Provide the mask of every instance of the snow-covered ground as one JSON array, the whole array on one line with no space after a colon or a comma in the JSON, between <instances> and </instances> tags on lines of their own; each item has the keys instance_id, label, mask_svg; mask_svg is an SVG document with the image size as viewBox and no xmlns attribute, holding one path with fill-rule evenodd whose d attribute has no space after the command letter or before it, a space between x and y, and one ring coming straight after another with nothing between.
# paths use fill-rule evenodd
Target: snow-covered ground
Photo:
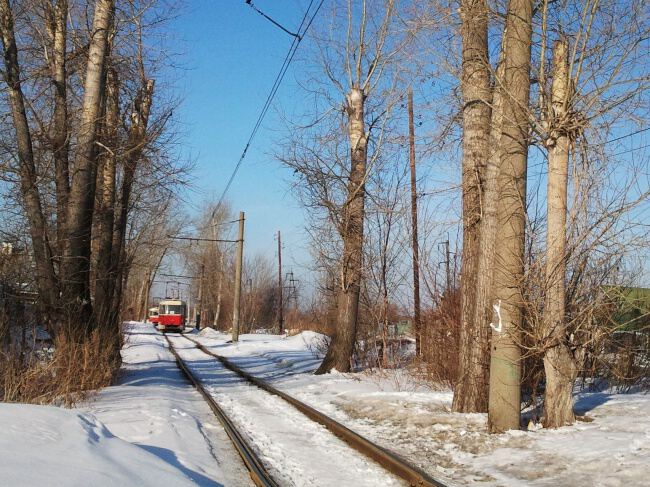
<instances>
[{"instance_id":1,"label":"snow-covered ground","mask_svg":"<svg viewBox=\"0 0 650 487\"><path fill-rule=\"evenodd\" d=\"M503 435L486 435L486 416L482 414L458 414L450 412L452 391L437 391L415 381L403 370L317 376L310 374L320 362L315 354L319 348L319 336L310 332L282 338L271 335L242 335L238 344L227 343L229 336L207 329L194 336L218 353L231 358L236 364L254 374L272 381L275 386L313 406L381 445L399 453L440 480L459 485L510 486L593 486L627 486L646 485L650 476L650 394L632 394L582 393L577 396L576 409L593 421L554 430L513 431Z\"/></svg>"},{"instance_id":2,"label":"snow-covered ground","mask_svg":"<svg viewBox=\"0 0 650 487\"><path fill-rule=\"evenodd\" d=\"M415 381L405 370L314 376L322 337L309 331L288 338L271 335L242 335L238 344L228 343L231 337L208 329L192 336L244 368L333 417L363 435L400 454L448 485L523 486L646 486L650 477L650 395L636 394L579 393L575 406L591 420L556 430L515 431L502 435L485 434L486 415L450 413L451 391L435 390ZM0 404L0 485L123 486L157 485L252 486L246 471L222 429L203 400L178 371L163 336L149 325L132 323L123 352L124 366L118 385L108 387L79 409L68 410L52 407ZM244 384L181 338L172 336L184 348L183 355L197 362L193 365L223 404L258 443L269 464L287 485L352 485L346 479L361 473L362 482L355 480L354 485L397 485L371 463L348 453L345 463L334 459L345 448L321 429L286 407L279 399L257 394L255 388ZM308 441L291 432L295 424L307 433ZM319 451L307 470L311 451ZM289 452L303 441L305 446L294 453Z\"/></svg>"},{"instance_id":3,"label":"snow-covered ground","mask_svg":"<svg viewBox=\"0 0 650 487\"><path fill-rule=\"evenodd\" d=\"M162 335L149 325L132 323L123 352L123 370L117 385L106 388L85 405L73 410L52 407L11 404L0 404L0 485L13 486L223 486L252 486L248 473L213 414L201 397L180 373Z\"/></svg>"},{"instance_id":4,"label":"snow-covered ground","mask_svg":"<svg viewBox=\"0 0 650 487\"><path fill-rule=\"evenodd\" d=\"M215 360L196 348L193 343L180 336L170 336L176 350L243 434L247 436L273 477L283 485L300 487L352 485L356 487L401 486L405 483L393 477L380 466L352 449L322 426L313 422L283 400L249 384Z\"/></svg>"},{"instance_id":5,"label":"snow-covered ground","mask_svg":"<svg viewBox=\"0 0 650 487\"><path fill-rule=\"evenodd\" d=\"M200 395L180 372L162 334L154 329L150 324L132 323L127 331L127 341L122 351L123 367L118 385L106 388L82 409L100 420L115 435L126 441L133 443L167 463L196 484L203 486L248 486L252 484L245 466L231 446L230 441L218 421Z\"/></svg>"}]
</instances>

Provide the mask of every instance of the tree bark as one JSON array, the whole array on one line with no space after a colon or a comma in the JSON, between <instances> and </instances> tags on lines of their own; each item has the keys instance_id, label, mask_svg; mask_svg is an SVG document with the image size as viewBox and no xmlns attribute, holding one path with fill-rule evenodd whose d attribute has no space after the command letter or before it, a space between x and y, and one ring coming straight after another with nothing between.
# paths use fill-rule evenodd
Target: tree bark
<instances>
[{"instance_id":1,"label":"tree bark","mask_svg":"<svg viewBox=\"0 0 650 487\"><path fill-rule=\"evenodd\" d=\"M37 178L31 134L25 108L25 104L20 80L21 76L14 30L13 16L8 0L0 0L0 26L4 51L5 77L16 138L21 194L28 220L36 270L36 282L39 294L39 304L48 325L55 311L58 286L52 258L52 253L47 232L47 223L42 210L41 196L37 184Z\"/></svg>"},{"instance_id":2,"label":"tree bark","mask_svg":"<svg viewBox=\"0 0 650 487\"><path fill-rule=\"evenodd\" d=\"M216 306L213 323L213 328L218 330L218 323L220 315L221 309L222 298L223 276L223 272L224 260L223 253L219 252L219 263L217 291L217 299Z\"/></svg>"},{"instance_id":3,"label":"tree bark","mask_svg":"<svg viewBox=\"0 0 650 487\"><path fill-rule=\"evenodd\" d=\"M503 124L501 140L502 162L498 181L501 194L498 207L499 234L496 248L495 265L495 299L498 308L497 319L493 329L491 347L488 427L492 433L519 428L521 397L520 393L521 371L520 335L522 322L522 286L524 267L527 158L528 154L528 113L530 82L530 66L533 4L531 0L511 0L508 6L504 36L504 53L503 100Z\"/></svg>"},{"instance_id":4,"label":"tree bark","mask_svg":"<svg viewBox=\"0 0 650 487\"><path fill-rule=\"evenodd\" d=\"M553 81L552 79L550 134L547 144L549 148L548 158L547 213L546 287L544 315L544 344L546 348L544 355L544 366L546 377L546 384L544 408L545 427L559 427L574 423L572 392L577 372L577 367L573 356L565 341L566 334L565 311L566 241L567 197L570 134L562 127L566 126L570 99L570 81L568 63L568 42L563 39L555 43L553 51Z\"/></svg>"},{"instance_id":5,"label":"tree bark","mask_svg":"<svg viewBox=\"0 0 650 487\"><path fill-rule=\"evenodd\" d=\"M125 241L128 218L131 202L131 194L138 163L141 159L146 140L147 130L155 83L151 80L146 80L134 104L135 108L131 116L132 122L129 133L124 164L123 178L120 192L119 205L114 226L111 259L112 265L111 272L115 285L113 291L111 310L112 320L117 320L119 311L124 283L126 265L125 250Z\"/></svg>"},{"instance_id":6,"label":"tree bark","mask_svg":"<svg viewBox=\"0 0 650 487\"><path fill-rule=\"evenodd\" d=\"M457 412L487 412L488 374L488 335L484 324L475 320L480 221L481 217L481 189L484 170L489 151L491 107L490 67L488 49L488 8L485 0L462 0L461 5L462 33L462 87L464 103L463 110L463 154L462 167L463 239L461 281L461 322L459 346L459 375L454 389L453 410Z\"/></svg>"},{"instance_id":7,"label":"tree bark","mask_svg":"<svg viewBox=\"0 0 650 487\"><path fill-rule=\"evenodd\" d=\"M105 118L103 127L102 142L104 146L99 157L100 165L98 177L98 192L96 213L97 253L95 276L95 313L98 326L112 328L118 323L111 323L111 304L115 277L111 263L116 196L117 134L119 119L119 88L116 73L110 68L107 73L106 101Z\"/></svg>"},{"instance_id":8,"label":"tree bark","mask_svg":"<svg viewBox=\"0 0 650 487\"><path fill-rule=\"evenodd\" d=\"M108 49L108 36L114 9L114 0L98 0L95 7L89 53L84 86L84 94L73 175L70 190L66 220L67 234L63 264L63 294L70 335L80 337L86 334L94 328L90 295L90 264L92 219L95 197L97 164L96 155L97 128L101 112L101 105L105 82L105 65Z\"/></svg>"},{"instance_id":9,"label":"tree bark","mask_svg":"<svg viewBox=\"0 0 650 487\"><path fill-rule=\"evenodd\" d=\"M67 96L67 71L66 67L67 39L68 0L57 0L51 11L50 34L53 46L51 61L51 77L54 88L54 110L50 137L51 141L55 168L55 178L57 213L56 223L58 252L62 254L66 237L66 217L70 187L69 178L69 143L70 139L68 119Z\"/></svg>"},{"instance_id":10,"label":"tree bark","mask_svg":"<svg viewBox=\"0 0 650 487\"><path fill-rule=\"evenodd\" d=\"M329 373L333 368L343 373L350 370L355 346L362 268L365 186L367 155L367 136L365 132L364 111L365 95L360 87L353 87L346 97L346 110L348 117L348 127L351 155L351 169L347 186L348 196L344 209L343 222L340 230L343 242L340 282L337 299L337 316L336 329L333 335L325 358L316 372L318 374Z\"/></svg>"}]
</instances>

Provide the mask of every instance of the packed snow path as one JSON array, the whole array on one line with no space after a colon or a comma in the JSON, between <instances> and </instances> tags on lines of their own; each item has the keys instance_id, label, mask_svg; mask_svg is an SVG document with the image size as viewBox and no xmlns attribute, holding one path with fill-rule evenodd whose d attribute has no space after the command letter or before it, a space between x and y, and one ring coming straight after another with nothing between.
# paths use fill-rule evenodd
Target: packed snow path
<instances>
[{"instance_id":1,"label":"packed snow path","mask_svg":"<svg viewBox=\"0 0 650 487\"><path fill-rule=\"evenodd\" d=\"M389 474L379 466L352 449L319 424L313 422L281 399L251 385L226 368L216 360L198 349L189 341L181 337L169 336L175 349L197 377L231 419L247 437L272 474L284 486L334 486L338 485L377 486L405 485Z\"/></svg>"},{"instance_id":2,"label":"packed snow path","mask_svg":"<svg viewBox=\"0 0 650 487\"><path fill-rule=\"evenodd\" d=\"M106 388L83 409L91 413L103 423L113 435L136 445L161 459L175 469L193 484L207 487L228 486L252 486L248 472L230 442L222 427L200 395L178 369L164 337L149 324L139 323L130 323L126 332L127 341L122 352L123 361L122 372L118 385ZM175 485L168 476L166 481L156 485ZM139 481L135 480L120 485L140 485Z\"/></svg>"}]
</instances>

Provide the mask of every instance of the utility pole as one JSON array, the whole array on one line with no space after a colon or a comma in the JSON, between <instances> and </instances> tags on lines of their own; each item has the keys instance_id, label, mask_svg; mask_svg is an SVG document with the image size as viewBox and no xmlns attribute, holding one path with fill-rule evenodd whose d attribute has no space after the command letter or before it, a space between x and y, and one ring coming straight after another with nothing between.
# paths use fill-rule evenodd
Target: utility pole
<instances>
[{"instance_id":1,"label":"utility pole","mask_svg":"<svg viewBox=\"0 0 650 487\"><path fill-rule=\"evenodd\" d=\"M198 312L196 312L195 323L196 330L200 330L201 321L203 310L203 286L204 280L205 266L203 263L201 266L201 273L199 285L199 290L197 304L198 308Z\"/></svg>"},{"instance_id":2,"label":"utility pole","mask_svg":"<svg viewBox=\"0 0 650 487\"><path fill-rule=\"evenodd\" d=\"M235 279L234 302L233 310L232 333L232 341L237 342L239 338L240 324L240 311L241 289L242 270L243 262L244 229L245 216L243 210L239 216L239 227L237 243L237 254L235 263L236 267L235 272Z\"/></svg>"},{"instance_id":3,"label":"utility pole","mask_svg":"<svg viewBox=\"0 0 650 487\"><path fill-rule=\"evenodd\" d=\"M150 295L150 291L152 284L153 276L150 274L148 274L147 279L146 285L147 287L145 296L144 307L144 317L143 321L146 321L148 317L149 303Z\"/></svg>"},{"instance_id":4,"label":"utility pole","mask_svg":"<svg viewBox=\"0 0 650 487\"><path fill-rule=\"evenodd\" d=\"M278 247L278 326L278 334L282 334L283 326L284 323L283 310L284 305L283 300L283 291L282 268L282 256L281 237L281 233L278 229L277 235Z\"/></svg>"},{"instance_id":5,"label":"utility pole","mask_svg":"<svg viewBox=\"0 0 650 487\"><path fill-rule=\"evenodd\" d=\"M421 326L420 294L419 285L419 259L418 236L417 207L416 177L415 156L414 114L413 103L413 92L411 87L408 91L409 138L409 151L410 167L411 189L411 209L412 231L412 249L413 271L414 311L414 328L416 343L416 355L421 356L421 337L422 333Z\"/></svg>"},{"instance_id":6,"label":"utility pole","mask_svg":"<svg viewBox=\"0 0 650 487\"><path fill-rule=\"evenodd\" d=\"M450 243L448 239L445 242L445 254L446 276L446 284L445 291L448 292L450 288L452 279L451 275L450 262Z\"/></svg>"}]
</instances>

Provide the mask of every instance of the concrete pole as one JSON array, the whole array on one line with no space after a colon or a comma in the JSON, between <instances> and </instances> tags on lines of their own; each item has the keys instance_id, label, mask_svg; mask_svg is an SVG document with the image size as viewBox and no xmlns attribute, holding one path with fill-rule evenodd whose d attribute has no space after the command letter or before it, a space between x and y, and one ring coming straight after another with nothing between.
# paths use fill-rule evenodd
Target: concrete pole
<instances>
[{"instance_id":1,"label":"concrete pole","mask_svg":"<svg viewBox=\"0 0 650 487\"><path fill-rule=\"evenodd\" d=\"M197 330L200 330L201 323L202 319L203 309L203 286L204 280L205 266L206 265L202 264L201 269L201 273L199 287L198 298L197 303L195 306L196 311L195 316L195 326Z\"/></svg>"},{"instance_id":2,"label":"concrete pole","mask_svg":"<svg viewBox=\"0 0 650 487\"><path fill-rule=\"evenodd\" d=\"M282 334L284 320L283 311L283 291L282 268L282 258L281 237L281 233L280 231L277 232L278 248L278 305L279 309L278 314L278 334Z\"/></svg>"},{"instance_id":3,"label":"concrete pole","mask_svg":"<svg viewBox=\"0 0 650 487\"><path fill-rule=\"evenodd\" d=\"M243 263L244 228L245 216L244 212L240 212L239 223L239 229L237 243L237 254L236 259L234 300L232 328L232 341L237 342L239 338L240 324L240 312L241 290L242 269Z\"/></svg>"}]
</instances>

